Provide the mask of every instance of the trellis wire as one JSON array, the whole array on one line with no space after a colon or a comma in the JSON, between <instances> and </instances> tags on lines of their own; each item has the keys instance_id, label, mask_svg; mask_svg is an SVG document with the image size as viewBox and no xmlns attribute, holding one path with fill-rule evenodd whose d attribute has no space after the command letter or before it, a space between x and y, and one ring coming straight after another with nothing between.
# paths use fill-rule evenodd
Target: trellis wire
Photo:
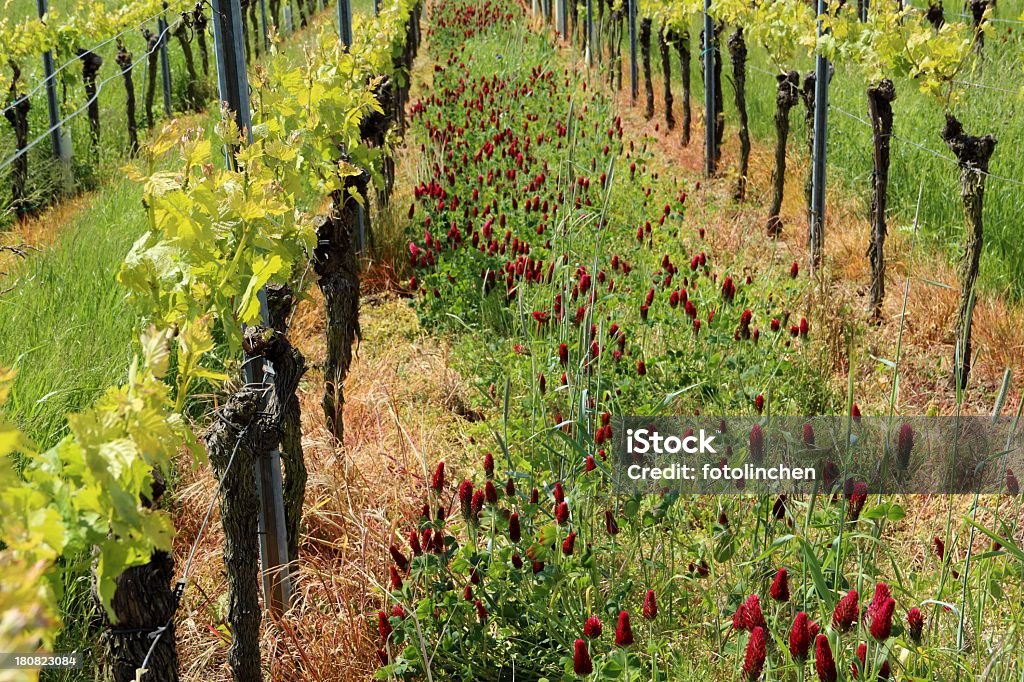
<instances>
[{"instance_id":1,"label":"trellis wire","mask_svg":"<svg viewBox=\"0 0 1024 682\"><path fill-rule=\"evenodd\" d=\"M9 165L22 156L63 126L63 124L75 118L86 110L97 99L105 84L114 79L122 76L124 72L131 71L141 62L159 47L160 43L169 31L170 25L159 35L159 39L153 49L147 50L143 57L134 61L128 69L118 71L98 83L95 94L78 109L51 126L43 133L17 152L0 163L0 171L6 169Z\"/></svg>"},{"instance_id":2,"label":"trellis wire","mask_svg":"<svg viewBox=\"0 0 1024 682\"><path fill-rule=\"evenodd\" d=\"M954 164L960 163L955 157L947 155L917 142L893 133L891 137L901 142L904 142L938 158ZM1022 181L991 173L978 171L981 175L1013 185L1024 187L1024 181ZM872 123L856 115L846 111L834 105L831 106L845 116L870 128Z\"/></svg>"},{"instance_id":3,"label":"trellis wire","mask_svg":"<svg viewBox=\"0 0 1024 682\"><path fill-rule=\"evenodd\" d=\"M892 138L915 147L935 157L957 165L957 159L913 140L893 133ZM871 129L871 123L862 117L847 111L830 102L829 106L841 114ZM983 172L984 176L1016 186L1024 187L1024 181L987 172ZM748 68L774 78L776 74L770 71L761 68L751 64ZM983 85L966 81L955 81L960 84L978 87L988 87Z\"/></svg>"},{"instance_id":4,"label":"trellis wire","mask_svg":"<svg viewBox=\"0 0 1024 682\"><path fill-rule=\"evenodd\" d=\"M65 69L79 61L86 54L90 52L95 52L105 46L129 33L134 31L158 18L170 10L166 8L135 25L125 29L116 35L104 41L85 50L80 54L65 62L55 69L53 76L54 78ZM19 100L32 97L40 91L46 84L47 79L44 79L25 94L19 96ZM0 115L5 114L16 106L17 101L0 110Z\"/></svg>"},{"instance_id":5,"label":"trellis wire","mask_svg":"<svg viewBox=\"0 0 1024 682\"><path fill-rule=\"evenodd\" d=\"M961 80L954 80L953 82L959 85L1005 93L1017 96L1024 94L1024 90L1013 90L985 84Z\"/></svg>"}]
</instances>

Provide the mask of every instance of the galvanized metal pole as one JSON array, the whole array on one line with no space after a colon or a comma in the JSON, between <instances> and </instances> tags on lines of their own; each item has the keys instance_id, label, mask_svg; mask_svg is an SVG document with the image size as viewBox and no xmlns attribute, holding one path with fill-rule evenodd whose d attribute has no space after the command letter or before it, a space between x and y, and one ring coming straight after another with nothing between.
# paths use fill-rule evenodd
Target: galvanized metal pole
<instances>
[{"instance_id":1,"label":"galvanized metal pole","mask_svg":"<svg viewBox=\"0 0 1024 682\"><path fill-rule=\"evenodd\" d=\"M374 14L375 16L379 16L380 12L380 0L374 0L373 4Z\"/></svg>"},{"instance_id":2,"label":"galvanized metal pole","mask_svg":"<svg viewBox=\"0 0 1024 682\"><path fill-rule=\"evenodd\" d=\"M270 48L269 23L268 22L267 15L266 0L259 0L260 16L261 14L262 32L263 40L265 51L269 52Z\"/></svg>"},{"instance_id":3,"label":"galvanized metal pole","mask_svg":"<svg viewBox=\"0 0 1024 682\"><path fill-rule=\"evenodd\" d=\"M824 238L827 133L829 98L829 65L825 55L819 54L816 56L815 75L815 98L812 179L811 223L809 227L810 262L809 268L812 275L821 261ZM818 16L824 15L827 10L827 0L817 0ZM820 18L817 27L819 37L824 33Z\"/></svg>"},{"instance_id":4,"label":"galvanized metal pole","mask_svg":"<svg viewBox=\"0 0 1024 682\"><path fill-rule=\"evenodd\" d=\"M43 55L43 61L47 104L50 128L50 137L54 158L61 159L61 133L59 107L56 88L54 59L51 51L46 51ZM36 0L39 19L44 19L48 11L48 0Z\"/></svg>"},{"instance_id":5,"label":"galvanized metal pole","mask_svg":"<svg viewBox=\"0 0 1024 682\"><path fill-rule=\"evenodd\" d=\"M639 93L639 73L637 47L638 41L637 42L636 9L637 0L627 0L628 4L628 27L629 33L630 67L631 103L635 103Z\"/></svg>"},{"instance_id":6,"label":"galvanized metal pole","mask_svg":"<svg viewBox=\"0 0 1024 682\"><path fill-rule=\"evenodd\" d=\"M162 86L164 110L165 116L170 117L172 113L172 92L171 77L168 53L169 27L162 13L158 20L158 30ZM167 9L167 3L163 2L163 7L166 12Z\"/></svg>"},{"instance_id":7,"label":"galvanized metal pole","mask_svg":"<svg viewBox=\"0 0 1024 682\"><path fill-rule=\"evenodd\" d=\"M567 27L568 21L566 0L556 0L556 18L557 32L563 40L567 39L568 28Z\"/></svg>"},{"instance_id":8,"label":"galvanized metal pole","mask_svg":"<svg viewBox=\"0 0 1024 682\"><path fill-rule=\"evenodd\" d=\"M337 0L338 4L338 12L339 34L342 42L347 49L352 45L352 17L350 0Z\"/></svg>"},{"instance_id":9,"label":"galvanized metal pole","mask_svg":"<svg viewBox=\"0 0 1024 682\"><path fill-rule=\"evenodd\" d=\"M586 62L588 69L593 66L593 38L594 34L593 15L593 0L586 0L586 48L585 52Z\"/></svg>"},{"instance_id":10,"label":"galvanized metal pole","mask_svg":"<svg viewBox=\"0 0 1024 682\"><path fill-rule=\"evenodd\" d=\"M294 29L293 12L290 1L283 6L282 15L282 22L284 26L284 32L287 34L291 34Z\"/></svg>"},{"instance_id":11,"label":"galvanized metal pole","mask_svg":"<svg viewBox=\"0 0 1024 682\"><path fill-rule=\"evenodd\" d=\"M716 126L715 95L714 66L715 59L714 48L714 22L710 12L711 0L704 0L703 24L704 28L703 55L705 102L705 142L706 154L705 173L709 178L716 174Z\"/></svg>"},{"instance_id":12,"label":"galvanized metal pole","mask_svg":"<svg viewBox=\"0 0 1024 682\"><path fill-rule=\"evenodd\" d=\"M346 50L352 45L352 16L350 0L337 0L338 6L338 18L339 36ZM366 242L365 236L366 230L365 207L360 203L357 208L357 218L356 249L359 254L364 254Z\"/></svg>"},{"instance_id":13,"label":"galvanized metal pole","mask_svg":"<svg viewBox=\"0 0 1024 682\"><path fill-rule=\"evenodd\" d=\"M263 570L263 586L265 602L273 613L281 614L288 608L292 593L288 557L280 453L276 446L257 462L253 473L260 497L259 524L261 561ZM239 0L212 0L219 97L234 114L237 125L252 142L252 128L240 5ZM247 357L244 367L245 379L248 384L273 385L273 366L259 358ZM263 325L269 325L269 314L265 287L258 294ZM229 147L226 151L229 165L235 166L234 150Z\"/></svg>"}]
</instances>

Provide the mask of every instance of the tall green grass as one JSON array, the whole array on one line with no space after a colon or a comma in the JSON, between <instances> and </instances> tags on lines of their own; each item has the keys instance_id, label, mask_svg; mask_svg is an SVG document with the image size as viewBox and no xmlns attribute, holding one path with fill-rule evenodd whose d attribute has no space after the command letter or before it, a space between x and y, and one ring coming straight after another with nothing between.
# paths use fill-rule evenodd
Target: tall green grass
<instances>
[{"instance_id":1,"label":"tall green grass","mask_svg":"<svg viewBox=\"0 0 1024 682\"><path fill-rule=\"evenodd\" d=\"M1024 297L1024 242L1018 235L1024 212L1024 160L1019 151L1024 143L1024 98L1020 81L1024 70L1024 24L1019 23L1024 1L1009 0L998 4L993 36L988 36L980 58L968 65L958 80L974 85L958 85L959 97L952 110L972 135L994 134L999 140L989 173L985 196L985 250L981 268L981 287L1017 299ZM919 218L922 239L951 261L957 259L964 228L956 162L939 135L945 119L941 104L920 92L915 82L897 78L891 167L890 174L890 230L896 230L911 224L923 189ZM867 122L866 77L855 65L839 62L831 82L828 148L828 191L858 198L866 216L869 209L872 162L871 130ZM752 136L766 145L774 142L775 74L778 70L760 45L748 44L747 101ZM732 28L728 27L722 36L724 105L726 117L726 144L735 145L737 124L730 63L725 41ZM798 168L791 168L787 182L802 186L806 161L803 107L800 103L791 113L790 147L805 160ZM694 60L691 77L695 121L702 115L703 82L700 60L700 27L695 23L690 30ZM814 68L811 57L804 57L784 66L805 73ZM673 90L678 104L680 95L678 58L673 54ZM628 38L623 39L624 87L629 88ZM958 5L947 6L947 21L963 20ZM662 75L656 45L652 45L652 70ZM656 118L663 117L660 88L656 88ZM767 187L769 178L754 178L755 186ZM694 138L690 145L702 145L701 139Z\"/></svg>"},{"instance_id":2,"label":"tall green grass","mask_svg":"<svg viewBox=\"0 0 1024 682\"><path fill-rule=\"evenodd\" d=\"M55 444L66 431L66 414L90 405L103 390L124 378L133 353L134 333L138 329L141 312L129 301L126 291L116 281L116 273L133 242L147 229L141 186L122 177L103 182L66 224L53 224L52 229L60 232L52 245L34 253L0 277L0 291L14 287L0 298L0 366L18 368L11 397L2 411L42 448ZM94 657L95 634L93 625L96 614L90 591L90 556L83 556L67 562L61 608L65 627L54 649L60 652L84 650L86 665L79 671L47 671L40 678L49 682L87 682L96 679L98 661ZM303 46L337 17L334 9L330 7L313 20L309 29L295 34L281 46L281 58L293 62L301 57ZM354 0L353 13L372 13L372 0ZM111 169L124 161L117 150L109 150L109 166L103 177L110 177ZM124 126L103 118L111 127L110 135L124 135ZM197 122L210 127L215 120L215 112ZM6 197L6 186L0 185L0 197ZM37 173L40 166L30 165L30 172ZM161 107L158 92L155 108Z\"/></svg>"},{"instance_id":3,"label":"tall green grass","mask_svg":"<svg viewBox=\"0 0 1024 682\"><path fill-rule=\"evenodd\" d=\"M1017 152L1024 144L1024 100L1021 95L1020 76L1024 71L1022 38L1005 32L1011 25L997 24L999 36L986 42L983 59L962 75L961 80L990 88L961 86L960 101L951 109L972 135L993 134L1000 140L990 166L991 177L987 181L984 212L986 245L981 284L989 290L1003 292L1016 299L1024 295L1024 244L1017 235L1024 212L1024 187L1002 179L1024 183L1024 157ZM945 115L940 104L920 91L915 81L896 79L897 98L894 104L894 135L889 186L892 230L910 225L918 209L918 199L921 195L919 220L924 238L951 259L956 258L965 230L957 164L940 137ZM866 78L855 66L839 63L831 83L828 148L828 182L832 189L859 198L866 216L869 210L872 163L871 130L867 122ZM759 139L772 140L775 82L764 50L751 49L750 72L748 76L748 96L752 133ZM803 153L805 130L802 105L793 109L794 142ZM1017 17L1020 9L999 5L999 16ZM731 85L726 85L726 110L735 112L728 98L733 95ZM812 68L809 59L798 64L803 74ZM726 135L736 135L736 123L732 120ZM794 175L786 181L802 183L803 179Z\"/></svg>"},{"instance_id":4,"label":"tall green grass","mask_svg":"<svg viewBox=\"0 0 1024 682\"><path fill-rule=\"evenodd\" d=\"M89 405L99 392L124 375L129 361L132 337L139 315L113 277L131 244L145 228L146 217L141 202L141 186L123 179L97 195L89 207L73 220L51 251L30 258L24 267L12 274L12 291L0 299L0 364L16 367L19 371L7 410L35 441L44 445L53 443L64 433L64 413Z\"/></svg>"}]
</instances>

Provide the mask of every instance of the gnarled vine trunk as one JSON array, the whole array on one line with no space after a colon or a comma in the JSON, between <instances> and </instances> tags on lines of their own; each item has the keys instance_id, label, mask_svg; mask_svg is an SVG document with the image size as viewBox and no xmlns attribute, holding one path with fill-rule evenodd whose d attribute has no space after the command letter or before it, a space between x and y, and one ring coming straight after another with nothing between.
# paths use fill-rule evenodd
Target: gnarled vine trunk
<instances>
[{"instance_id":1,"label":"gnarled vine trunk","mask_svg":"<svg viewBox=\"0 0 1024 682\"><path fill-rule=\"evenodd\" d=\"M732 64L736 106L739 120L739 132L740 150L737 181L733 196L734 200L741 201L745 198L751 146L749 131L745 84L746 80L746 70L747 50L742 27L737 27L728 39L728 43Z\"/></svg>"},{"instance_id":2,"label":"gnarled vine trunk","mask_svg":"<svg viewBox=\"0 0 1024 682\"><path fill-rule=\"evenodd\" d=\"M568 14L567 23L569 35L569 42L572 43L573 39L578 38L581 32L578 25L579 20L577 4L575 0L568 0Z\"/></svg>"},{"instance_id":3,"label":"gnarled vine trunk","mask_svg":"<svg viewBox=\"0 0 1024 682\"><path fill-rule=\"evenodd\" d=\"M100 134L100 114L96 78L103 61L102 56L87 50L79 49L78 54L82 64L84 88L87 100L87 115L90 126L90 132L93 152L97 154Z\"/></svg>"},{"instance_id":4,"label":"gnarled vine trunk","mask_svg":"<svg viewBox=\"0 0 1024 682\"><path fill-rule=\"evenodd\" d=\"M306 370L306 362L301 352L290 343L287 337L287 330L294 304L294 298L291 288L286 285L267 285L267 297L270 325L275 332L273 340L262 352L265 358L271 362L275 372L275 399L274 412L278 416L281 430L280 455L284 477L283 494L289 561L297 562L301 522L308 476L302 444L301 408L297 394L297 387Z\"/></svg>"},{"instance_id":5,"label":"gnarled vine trunk","mask_svg":"<svg viewBox=\"0 0 1024 682\"><path fill-rule=\"evenodd\" d=\"M933 27L938 31L945 24L944 11L942 0L931 0L925 14L926 18Z\"/></svg>"},{"instance_id":6,"label":"gnarled vine trunk","mask_svg":"<svg viewBox=\"0 0 1024 682\"><path fill-rule=\"evenodd\" d=\"M183 20L178 22L173 32L178 41L182 51L188 80L186 86L184 108L198 111L201 105L200 80L195 67L193 55L190 44L189 29L187 23Z\"/></svg>"},{"instance_id":7,"label":"gnarled vine trunk","mask_svg":"<svg viewBox=\"0 0 1024 682\"><path fill-rule=\"evenodd\" d=\"M204 76L209 75L209 56L206 38L206 32L208 24L208 18L205 13L203 5L200 2L196 7L192 14L192 24L199 49L201 57L202 68Z\"/></svg>"},{"instance_id":8,"label":"gnarled vine trunk","mask_svg":"<svg viewBox=\"0 0 1024 682\"><path fill-rule=\"evenodd\" d=\"M322 403L328 427L339 441L343 438L343 408L344 402L343 383L351 363L353 347L360 333L359 322L359 277L355 243L355 232L357 228L357 203L348 190L358 187L354 178L346 178L346 188L334 193L331 215L321 218L317 229L318 245L314 251L313 266L318 278L318 284L325 298L327 356L325 366L325 385Z\"/></svg>"},{"instance_id":9,"label":"gnarled vine trunk","mask_svg":"<svg viewBox=\"0 0 1024 682\"><path fill-rule=\"evenodd\" d=\"M249 14L249 8L254 2L254 0L240 0L240 10L242 26L242 30L246 63L250 63L252 58L251 35L248 16Z\"/></svg>"},{"instance_id":10,"label":"gnarled vine trunk","mask_svg":"<svg viewBox=\"0 0 1024 682\"><path fill-rule=\"evenodd\" d=\"M20 68L11 62L12 76L5 108L4 115L10 124L15 134L16 149L20 154L11 164L11 191L12 207L19 218L28 213L27 190L28 168L28 155L25 151L28 145L28 116L31 106L30 98L18 93L18 83L21 73Z\"/></svg>"},{"instance_id":11,"label":"gnarled vine trunk","mask_svg":"<svg viewBox=\"0 0 1024 682\"><path fill-rule=\"evenodd\" d=\"M989 8L991 0L968 0L967 7L970 13L974 30L974 47L979 51L984 47L984 32L982 22L985 12Z\"/></svg>"},{"instance_id":12,"label":"gnarled vine trunk","mask_svg":"<svg viewBox=\"0 0 1024 682\"><path fill-rule=\"evenodd\" d=\"M681 140L682 146L688 146L690 141L692 116L691 105L691 56L689 31L684 29L681 33L671 32L670 40L674 42L680 60L681 82L682 89Z\"/></svg>"},{"instance_id":13,"label":"gnarled vine trunk","mask_svg":"<svg viewBox=\"0 0 1024 682\"><path fill-rule=\"evenodd\" d=\"M154 124L153 109L153 105L155 93L157 72L157 65L159 54L159 45L160 39L158 35L153 33L148 29L143 29L143 36L147 43L147 80L145 96L145 108L147 127L152 128Z\"/></svg>"},{"instance_id":14,"label":"gnarled vine trunk","mask_svg":"<svg viewBox=\"0 0 1024 682\"><path fill-rule=\"evenodd\" d=\"M259 682L261 678L259 635L262 613L259 601L259 561L258 510L259 500L253 469L255 463L279 441L281 432L275 427L273 417L260 413L263 392L253 387L244 387L229 398L221 410L220 419L214 420L204 439L211 464L217 478L223 481L220 497L221 518L224 531L224 560L226 568L229 600L228 619L232 636L227 658L236 682Z\"/></svg>"},{"instance_id":15,"label":"gnarled vine trunk","mask_svg":"<svg viewBox=\"0 0 1024 682\"><path fill-rule=\"evenodd\" d=\"M871 267L871 278L869 312L872 320L880 320L885 291L885 266L884 245L887 233L886 214L890 159L890 146L893 123L892 103L896 96L894 84L888 79L883 79L867 88L869 117L872 125L873 160L871 215L871 234L867 254Z\"/></svg>"},{"instance_id":16,"label":"gnarled vine trunk","mask_svg":"<svg viewBox=\"0 0 1024 682\"><path fill-rule=\"evenodd\" d=\"M149 657L145 679L157 682L175 682L179 679L174 616L180 596L180 587L172 589L174 577L174 560L167 552L159 551L153 553L148 563L125 570L115 581L116 587L110 604L117 622L110 621L105 609L101 606L94 578L92 588L93 601L97 604L102 626L100 641L102 668L107 679L117 682L135 682L137 671ZM157 504L165 489L165 484L161 476L155 475L153 499L142 501L150 509ZM153 637L161 628L165 628L155 644Z\"/></svg>"},{"instance_id":17,"label":"gnarled vine trunk","mask_svg":"<svg viewBox=\"0 0 1024 682\"><path fill-rule=\"evenodd\" d=\"M270 20L277 31L280 32L280 24L281 0L269 0Z\"/></svg>"},{"instance_id":18,"label":"gnarled vine trunk","mask_svg":"<svg viewBox=\"0 0 1024 682\"><path fill-rule=\"evenodd\" d=\"M371 112L360 124L360 130L361 136L371 147L384 150L386 144L387 132L395 121L396 113L396 94L393 82L389 77L382 80L375 90L374 95L381 106L383 113ZM395 168L393 156L385 150L381 165L381 173L383 177L383 186L377 192L377 206L387 206L393 189L395 177Z\"/></svg>"},{"instance_id":19,"label":"gnarled vine trunk","mask_svg":"<svg viewBox=\"0 0 1024 682\"><path fill-rule=\"evenodd\" d=\"M665 120L667 128L671 131L675 126L675 119L673 109L674 99L672 91L671 72L671 53L668 41L669 30L664 22L663 22L658 33L658 43L662 69L663 73L663 93L665 108Z\"/></svg>"},{"instance_id":20,"label":"gnarled vine trunk","mask_svg":"<svg viewBox=\"0 0 1024 682\"><path fill-rule=\"evenodd\" d=\"M260 55L260 50L263 43L263 33L261 28L260 18L258 13L259 5L259 0L249 0L248 6L249 22L249 27L247 33L251 31L254 54L257 59Z\"/></svg>"},{"instance_id":21,"label":"gnarled vine trunk","mask_svg":"<svg viewBox=\"0 0 1024 682\"><path fill-rule=\"evenodd\" d=\"M640 25L639 38L642 56L642 63L644 76L645 90L645 110L644 114L645 118L649 120L653 117L654 109L654 90L651 72L651 44L652 22L650 18L645 17L641 21Z\"/></svg>"},{"instance_id":22,"label":"gnarled vine trunk","mask_svg":"<svg viewBox=\"0 0 1024 682\"><path fill-rule=\"evenodd\" d=\"M123 44L119 40L116 60L123 76L126 93L126 108L127 130L129 141L129 155L133 156L139 151L139 144L137 132L136 105L135 93L132 72L133 58L131 53L127 51Z\"/></svg>"},{"instance_id":23,"label":"gnarled vine trunk","mask_svg":"<svg viewBox=\"0 0 1024 682\"><path fill-rule=\"evenodd\" d=\"M971 367L971 319L973 310L975 286L978 276L983 243L983 205L985 181L990 159L998 141L991 135L972 136L965 133L962 125L952 114L946 114L946 122L941 134L943 139L957 158L960 171L961 196L964 208L967 229L958 270L961 292L955 327L955 346L953 364L953 382L961 387L966 387Z\"/></svg>"},{"instance_id":24,"label":"gnarled vine trunk","mask_svg":"<svg viewBox=\"0 0 1024 682\"><path fill-rule=\"evenodd\" d=\"M610 29L611 35L610 47L611 51L611 67L609 71L610 85L617 91L621 90L622 86L622 47L624 15L624 10L612 10L610 19L611 25Z\"/></svg>"},{"instance_id":25,"label":"gnarled vine trunk","mask_svg":"<svg viewBox=\"0 0 1024 682\"><path fill-rule=\"evenodd\" d=\"M786 149L790 125L789 112L799 99L799 76L795 70L777 75L776 109L774 119L776 134L774 165L771 179L772 195L767 224L768 235L775 237L781 233L783 225L780 215L784 192L786 161Z\"/></svg>"}]
</instances>

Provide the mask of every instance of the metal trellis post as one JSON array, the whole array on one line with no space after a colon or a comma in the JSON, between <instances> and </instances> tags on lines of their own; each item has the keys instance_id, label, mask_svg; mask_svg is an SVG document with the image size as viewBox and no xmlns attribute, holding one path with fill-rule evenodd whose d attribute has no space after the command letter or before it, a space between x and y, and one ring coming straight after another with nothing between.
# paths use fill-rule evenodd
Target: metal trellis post
<instances>
[{"instance_id":1,"label":"metal trellis post","mask_svg":"<svg viewBox=\"0 0 1024 682\"><path fill-rule=\"evenodd\" d=\"M339 36L347 51L352 43L352 16L350 0L338 0L338 18ZM357 216L356 249L360 254L364 253L366 242L366 226L365 207L360 203L357 208Z\"/></svg>"},{"instance_id":2,"label":"metal trellis post","mask_svg":"<svg viewBox=\"0 0 1024 682\"><path fill-rule=\"evenodd\" d=\"M43 55L43 61L48 114L49 118L51 142L54 158L62 159L61 146L61 134L59 107L55 77L55 69L52 51L46 51ZM37 7L39 18L43 20L48 10L47 0L37 0Z\"/></svg>"},{"instance_id":3,"label":"metal trellis post","mask_svg":"<svg viewBox=\"0 0 1024 682\"><path fill-rule=\"evenodd\" d=\"M567 39L567 24L568 20L567 13L567 7L566 0L556 0L556 17L557 31L562 40Z\"/></svg>"},{"instance_id":4,"label":"metal trellis post","mask_svg":"<svg viewBox=\"0 0 1024 682\"><path fill-rule=\"evenodd\" d=\"M829 66L827 58L819 53L816 58L815 71L815 97L812 180L811 223L809 227L810 261L810 273L814 273L821 260L824 240L827 134L829 96ZM819 17L827 11L827 0L818 0L817 5ZM823 33L822 21L818 20L818 36Z\"/></svg>"},{"instance_id":5,"label":"metal trellis post","mask_svg":"<svg viewBox=\"0 0 1024 682\"><path fill-rule=\"evenodd\" d=\"M347 49L352 45L352 16L350 0L337 0L338 4L338 12L339 34L342 42Z\"/></svg>"},{"instance_id":6,"label":"metal trellis post","mask_svg":"<svg viewBox=\"0 0 1024 682\"><path fill-rule=\"evenodd\" d=\"M637 0L628 0L628 27L629 33L630 67L631 103L635 103L639 93L639 73L637 49L637 43L636 8Z\"/></svg>"},{"instance_id":7,"label":"metal trellis post","mask_svg":"<svg viewBox=\"0 0 1024 682\"><path fill-rule=\"evenodd\" d=\"M264 47L265 51L269 52L270 46L269 25L267 15L266 0L259 0L260 18L262 26L262 32Z\"/></svg>"},{"instance_id":8,"label":"metal trellis post","mask_svg":"<svg viewBox=\"0 0 1024 682\"><path fill-rule=\"evenodd\" d=\"M589 69L593 62L593 37L594 33L593 16L593 0L586 0L586 63Z\"/></svg>"},{"instance_id":9,"label":"metal trellis post","mask_svg":"<svg viewBox=\"0 0 1024 682\"><path fill-rule=\"evenodd\" d=\"M164 112L166 117L170 117L172 113L172 89L168 50L169 27L162 13L158 20L159 51L163 97ZM165 1L163 4L164 11L168 7Z\"/></svg>"},{"instance_id":10,"label":"metal trellis post","mask_svg":"<svg viewBox=\"0 0 1024 682\"><path fill-rule=\"evenodd\" d=\"M703 56L705 100L705 143L706 153L705 174L709 177L714 176L716 172L716 122L714 68L714 22L710 12L711 0L704 0L703 22L704 26Z\"/></svg>"},{"instance_id":11,"label":"metal trellis post","mask_svg":"<svg viewBox=\"0 0 1024 682\"><path fill-rule=\"evenodd\" d=\"M291 598L291 581L289 572L280 451L275 447L256 463L254 474L260 498L259 525L264 597L271 611L278 614L287 609ZM252 140L252 128L240 5L239 0L212 0L219 97L234 114L239 128ZM272 384L274 367L258 358L247 357L244 368L246 382L250 384ZM258 294L263 325L270 325L265 287ZM234 150L229 147L226 151L229 165L234 165Z\"/></svg>"},{"instance_id":12,"label":"metal trellis post","mask_svg":"<svg viewBox=\"0 0 1024 682\"><path fill-rule=\"evenodd\" d=\"M380 0L374 0L373 4L374 14L375 16L379 16L380 12Z\"/></svg>"}]
</instances>

